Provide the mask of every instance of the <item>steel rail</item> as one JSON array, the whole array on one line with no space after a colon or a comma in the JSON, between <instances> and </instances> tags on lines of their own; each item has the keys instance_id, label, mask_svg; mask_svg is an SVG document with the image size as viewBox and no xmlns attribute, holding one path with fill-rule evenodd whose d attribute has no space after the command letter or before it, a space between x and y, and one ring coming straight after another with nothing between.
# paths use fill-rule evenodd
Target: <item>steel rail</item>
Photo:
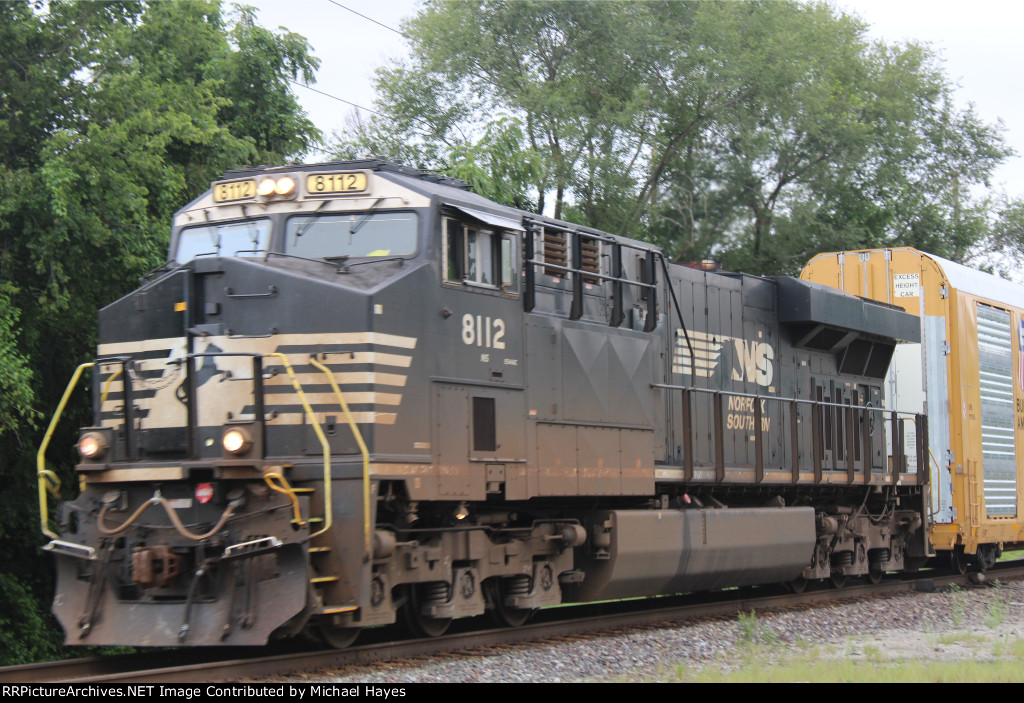
<instances>
[{"instance_id":1,"label":"steel rail","mask_svg":"<svg viewBox=\"0 0 1024 703\"><path fill-rule=\"evenodd\" d=\"M925 571L884 580L878 585L852 585L841 589L825 588L781 596L770 588L731 590L708 594L613 602L547 609L538 616L538 621L518 628L506 628L456 633L437 638L400 641L385 640L386 628L377 629L379 642L339 650L308 651L259 656L261 649L236 648L229 652L182 650L155 655L166 661L172 655L206 660L159 668L142 668L152 657L95 658L0 668L0 680L6 683L43 682L86 683L112 682L131 683L160 683L219 682L246 679L264 680L304 672L331 669L458 651L543 640L547 638L586 635L632 627L679 625L696 619L793 606L805 606L948 587L953 584L965 586L980 580L976 574L961 575L938 571ZM1005 562L986 572L985 581L1024 579L1024 562ZM693 602L709 595L717 596L713 602ZM239 657L241 649L257 656ZM461 622L472 625L473 618ZM219 653L228 657L214 659Z\"/></svg>"}]
</instances>

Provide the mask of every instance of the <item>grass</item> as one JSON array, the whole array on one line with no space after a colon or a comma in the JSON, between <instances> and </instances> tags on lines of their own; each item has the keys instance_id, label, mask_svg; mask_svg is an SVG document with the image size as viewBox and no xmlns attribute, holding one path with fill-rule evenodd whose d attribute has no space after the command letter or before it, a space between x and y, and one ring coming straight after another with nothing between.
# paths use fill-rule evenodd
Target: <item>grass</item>
<instances>
[{"instance_id":1,"label":"grass","mask_svg":"<svg viewBox=\"0 0 1024 703\"><path fill-rule=\"evenodd\" d=\"M945 645L959 644L966 645L974 645L987 643L992 641L991 637L987 637L976 633L963 631L954 631L940 634L932 639L936 644Z\"/></svg>"},{"instance_id":2,"label":"grass","mask_svg":"<svg viewBox=\"0 0 1024 703\"><path fill-rule=\"evenodd\" d=\"M664 680L673 682L728 683L760 682L771 683L793 682L838 683L909 683L1016 682L1021 680L1021 668L1024 658L972 661L933 662L881 661L876 655L862 660L825 658L809 661L807 657L776 663L766 655L762 660L742 662L738 667L727 670L716 667L706 667L698 671L690 671L685 667L677 668L680 678Z\"/></svg>"},{"instance_id":3,"label":"grass","mask_svg":"<svg viewBox=\"0 0 1024 703\"><path fill-rule=\"evenodd\" d=\"M784 649L753 641L745 642L739 657L729 661L719 660L701 667L679 664L673 670L660 672L656 680L666 682L722 683L781 683L786 682L847 683L910 683L1019 682L1024 664L1024 641L1015 638L994 640L971 632L944 633L936 639L939 644L967 646L974 654L971 659L932 661L889 659L878 643L849 641L843 645L823 648L819 646ZM746 622L751 623L752 614Z\"/></svg>"},{"instance_id":4,"label":"grass","mask_svg":"<svg viewBox=\"0 0 1024 703\"><path fill-rule=\"evenodd\" d=\"M985 624L991 629L997 629L1005 622L1006 616L1006 606L999 579L993 583L994 600L988 607L984 620Z\"/></svg>"},{"instance_id":5,"label":"grass","mask_svg":"<svg viewBox=\"0 0 1024 703\"><path fill-rule=\"evenodd\" d=\"M961 650L960 657L941 660L904 659L894 657L886 644L860 639L849 639L829 646L803 639L783 645L777 632L758 620L756 611L737 613L739 645L734 656L717 658L705 664L684 662L658 670L653 679L660 682L732 683L760 682L765 683L798 682L833 683L986 683L1017 682L1024 679L1024 640L1011 636L959 630L926 636L930 648L955 647ZM1009 617L1006 596L995 582L995 597L989 605L984 621L991 630L998 630ZM967 595L954 587L951 619L955 622L964 622Z\"/></svg>"},{"instance_id":6,"label":"grass","mask_svg":"<svg viewBox=\"0 0 1024 703\"><path fill-rule=\"evenodd\" d=\"M1024 550L1014 550L1012 551L1004 551L1001 556L997 560L997 562L1010 561L1014 561L1024 559Z\"/></svg>"}]
</instances>

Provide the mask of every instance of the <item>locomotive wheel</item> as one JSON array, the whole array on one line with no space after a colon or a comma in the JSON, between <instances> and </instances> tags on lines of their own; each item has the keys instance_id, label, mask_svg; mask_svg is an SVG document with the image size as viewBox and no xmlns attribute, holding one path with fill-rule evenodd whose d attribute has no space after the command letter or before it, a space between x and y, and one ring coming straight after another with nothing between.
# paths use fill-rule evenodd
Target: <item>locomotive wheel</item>
<instances>
[{"instance_id":1,"label":"locomotive wheel","mask_svg":"<svg viewBox=\"0 0 1024 703\"><path fill-rule=\"evenodd\" d=\"M525 624L533 614L533 610L507 606L504 601L507 594L507 580L498 578L488 582L489 594L494 606L490 611L491 616L497 625L504 627L519 627Z\"/></svg>"},{"instance_id":2,"label":"locomotive wheel","mask_svg":"<svg viewBox=\"0 0 1024 703\"><path fill-rule=\"evenodd\" d=\"M324 642L329 646L335 649L343 649L348 647L353 644L360 634L362 628L348 628L325 626L318 627L318 633Z\"/></svg>"},{"instance_id":3,"label":"locomotive wheel","mask_svg":"<svg viewBox=\"0 0 1024 703\"><path fill-rule=\"evenodd\" d=\"M829 581L832 587L837 589L842 588L845 584L846 579L846 575L839 572L833 572L830 576Z\"/></svg>"},{"instance_id":4,"label":"locomotive wheel","mask_svg":"<svg viewBox=\"0 0 1024 703\"><path fill-rule=\"evenodd\" d=\"M447 631L452 621L452 618L435 618L423 615L421 611L421 596L419 587L411 584L407 589L407 596L402 609L402 616L406 625L413 634L419 637L439 637Z\"/></svg>"},{"instance_id":5,"label":"locomotive wheel","mask_svg":"<svg viewBox=\"0 0 1024 703\"><path fill-rule=\"evenodd\" d=\"M880 570L869 569L868 573L864 575L864 579L866 583L873 585L877 585L882 579L884 575L884 572Z\"/></svg>"},{"instance_id":6,"label":"locomotive wheel","mask_svg":"<svg viewBox=\"0 0 1024 703\"><path fill-rule=\"evenodd\" d=\"M786 588L791 592L795 594L799 594L804 592L807 586L807 580L802 576L785 583Z\"/></svg>"}]
</instances>

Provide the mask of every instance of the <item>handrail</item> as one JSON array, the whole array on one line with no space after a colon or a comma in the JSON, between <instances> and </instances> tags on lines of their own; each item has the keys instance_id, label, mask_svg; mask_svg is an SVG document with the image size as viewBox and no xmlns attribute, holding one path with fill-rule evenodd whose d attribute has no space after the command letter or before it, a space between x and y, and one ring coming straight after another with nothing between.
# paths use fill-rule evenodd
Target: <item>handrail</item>
<instances>
[{"instance_id":1,"label":"handrail","mask_svg":"<svg viewBox=\"0 0 1024 703\"><path fill-rule=\"evenodd\" d=\"M316 537L327 532L332 524L332 515L333 511L331 489L330 454L329 444L292 368L286 356L278 351L263 355L265 357L275 357L281 360L290 379L294 389L308 417L322 448L324 456L324 525L318 532L310 534L310 538Z\"/></svg>"},{"instance_id":2,"label":"handrail","mask_svg":"<svg viewBox=\"0 0 1024 703\"><path fill-rule=\"evenodd\" d=\"M300 507L294 490L287 481L282 474L275 472L269 472L264 475L264 480L267 486L271 489L286 496L292 505L294 517L294 523L299 526L307 525L307 521L302 519ZM275 480L280 482L280 486L274 483Z\"/></svg>"},{"instance_id":3,"label":"handrail","mask_svg":"<svg viewBox=\"0 0 1024 703\"><path fill-rule=\"evenodd\" d=\"M557 270L567 273L579 274L611 282L625 283L640 288L653 289L657 289L657 285L632 280L627 278L611 276L587 270L564 266L546 262L542 260L531 259L524 263L528 265L544 266L545 268Z\"/></svg>"},{"instance_id":4,"label":"handrail","mask_svg":"<svg viewBox=\"0 0 1024 703\"><path fill-rule=\"evenodd\" d=\"M48 508L46 498L46 491L50 490L54 495L60 488L60 482L56 475L45 467L45 454L55 429L72 392L77 384L83 371L94 366L96 362L87 362L78 366L67 386L45 434L37 454L37 475L40 509L41 529L44 535L56 540L60 537L50 530L48 524Z\"/></svg>"},{"instance_id":5,"label":"handrail","mask_svg":"<svg viewBox=\"0 0 1024 703\"><path fill-rule=\"evenodd\" d=\"M120 377L124 370L123 365L105 381L103 386L100 401L101 408L107 399L110 391L110 387L115 380Z\"/></svg>"},{"instance_id":6,"label":"handrail","mask_svg":"<svg viewBox=\"0 0 1024 703\"><path fill-rule=\"evenodd\" d=\"M354 436L359 447L363 460L363 522L365 557L368 561L372 553L371 543L372 535L370 520L370 491L369 468L369 453L361 434L333 374L327 366L318 361L315 357L311 356L310 363L326 375L345 415L348 425Z\"/></svg>"},{"instance_id":7,"label":"handrail","mask_svg":"<svg viewBox=\"0 0 1024 703\"><path fill-rule=\"evenodd\" d=\"M900 419L917 422L914 416L920 414L914 411L893 409L868 405L855 405L825 401L756 394L718 389L655 383L650 383L649 387L671 390L681 390L692 391L710 394L718 394L739 397L760 399L768 401L793 402L800 404L849 409L888 413L896 413L901 416L909 416Z\"/></svg>"},{"instance_id":8,"label":"handrail","mask_svg":"<svg viewBox=\"0 0 1024 703\"><path fill-rule=\"evenodd\" d=\"M45 467L45 455L53 434L68 401L84 370L96 366L97 361L79 364L68 384L45 434L37 454L37 472L41 528L43 534L55 540L60 537L49 529L49 518L46 491L56 494L60 487L60 482L56 474ZM284 367L320 443L324 457L324 526L309 537L315 537L327 532L332 526L333 510L331 492L330 459L330 446L286 355L277 352L260 356L278 358ZM364 495L368 506L368 453L359 433L354 429L356 437L364 456ZM350 424L354 427L351 415L332 377L331 382L340 400ZM120 374L116 373L105 383L102 396L108 395L110 382ZM195 354L189 356L216 356L221 354ZM371 534L367 527L366 532L368 545ZM314 365L323 370L323 366L314 361ZM252 354L239 354L247 357ZM366 520L368 525L368 511Z\"/></svg>"},{"instance_id":9,"label":"handrail","mask_svg":"<svg viewBox=\"0 0 1024 703\"><path fill-rule=\"evenodd\" d=\"M789 405L791 428L790 432L794 459L792 469L795 483L799 472L795 454L800 436L796 427L798 405L809 405L812 410L811 430L813 434L812 445L820 448L818 435L820 407L836 408L845 412L852 411L846 431L853 442L855 417L860 414L862 424L870 413L891 413L894 429L898 424L900 428L909 420L916 429L919 449L917 475L927 477L927 458L919 447L927 447L927 434L922 435L921 428L918 424L919 413L896 409L876 408L869 402L863 405L857 404L798 398L661 383L649 383L651 389L677 390L683 392L683 409L684 427L689 425L689 393L694 392L711 395L714 403L713 416L715 420L715 463L717 479L721 482L725 475L724 452L721 422L723 396L761 400L753 405L755 456L755 469L758 483L763 477L761 405L766 401L773 401ZM871 472L868 457L870 453L870 433L863 433L864 440L864 480L868 483ZM684 433L683 442L685 454L684 467L689 471L693 467L692 449L688 431ZM855 462L852 443L846 457L850 484L854 482ZM815 449L814 456L815 481L821 481L819 455ZM893 462L895 482L900 480L902 461ZM893 437L894 457L899 459L906 447L897 448L897 438ZM925 461L925 472L919 465Z\"/></svg>"},{"instance_id":10,"label":"handrail","mask_svg":"<svg viewBox=\"0 0 1024 703\"><path fill-rule=\"evenodd\" d=\"M657 292L659 285L656 281L655 266L655 257L662 254L658 250L621 240L609 235L602 235L583 231L575 227L565 227L527 217L523 219L524 228L523 307L526 312L532 312L536 303L536 268L541 267L571 275L572 294L569 319L580 320L584 313L583 284L588 278L612 283L611 302L612 309L608 323L612 328L621 325L625 318L621 288L623 284L646 290L647 314L644 325L644 332L651 332L657 327ZM565 236L567 266L536 258L535 238L546 230L558 231ZM612 249L613 276L583 268L582 239L603 242ZM620 251L624 248L646 253L643 261L644 281L633 281L623 275Z\"/></svg>"}]
</instances>

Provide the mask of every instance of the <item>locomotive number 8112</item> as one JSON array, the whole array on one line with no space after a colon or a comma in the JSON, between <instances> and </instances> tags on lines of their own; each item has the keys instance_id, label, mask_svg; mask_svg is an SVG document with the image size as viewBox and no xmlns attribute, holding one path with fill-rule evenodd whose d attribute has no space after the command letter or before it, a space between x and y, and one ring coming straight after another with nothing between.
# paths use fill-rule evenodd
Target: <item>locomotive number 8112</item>
<instances>
[{"instance_id":1,"label":"locomotive number 8112","mask_svg":"<svg viewBox=\"0 0 1024 703\"><path fill-rule=\"evenodd\" d=\"M503 207L471 192L460 182L378 160L232 171L174 216L168 262L136 291L100 310L97 358L79 370L90 374L94 419L79 442L81 493L52 514L43 498L43 527L59 573L54 609L72 644L255 645L307 631L343 647L364 628L403 621L423 636L443 633L452 619L489 613L505 625L521 625L536 608L563 603L783 582L799 590L808 580L879 579L886 572L916 568L934 553L925 519L930 493L927 425L919 407L908 413L885 403L884 382L898 344L922 341L918 316L811 282L704 271L673 265L650 244Z\"/></svg>"}]
</instances>

